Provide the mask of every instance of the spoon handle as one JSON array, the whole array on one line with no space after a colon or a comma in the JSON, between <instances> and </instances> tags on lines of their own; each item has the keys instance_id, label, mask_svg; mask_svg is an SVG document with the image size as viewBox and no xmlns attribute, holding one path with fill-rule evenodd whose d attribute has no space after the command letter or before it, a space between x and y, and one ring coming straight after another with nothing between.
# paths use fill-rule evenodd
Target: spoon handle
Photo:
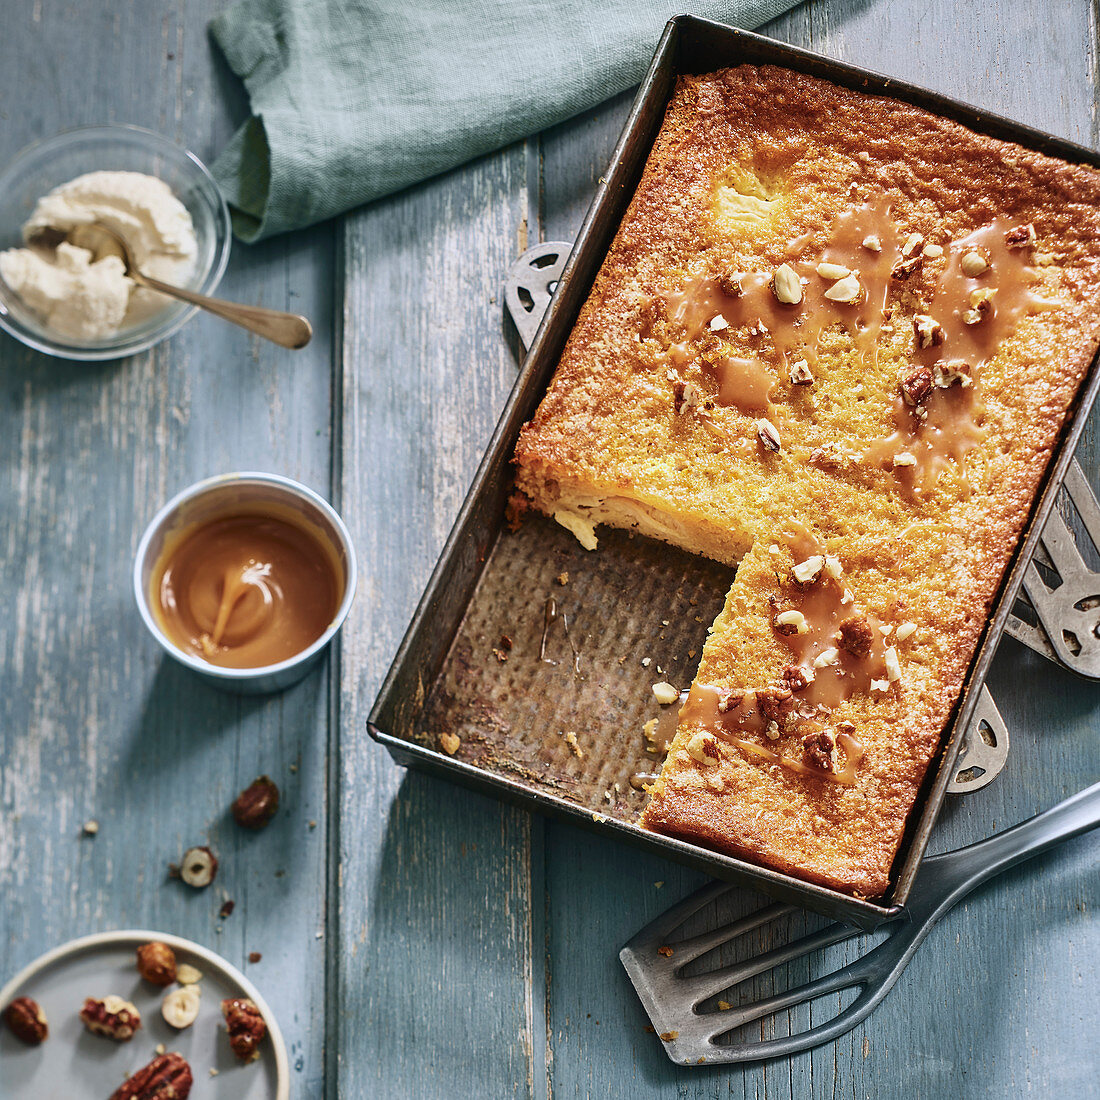
<instances>
[{"instance_id":1,"label":"spoon handle","mask_svg":"<svg viewBox=\"0 0 1100 1100\"><path fill-rule=\"evenodd\" d=\"M131 269L130 276L138 285L190 303L284 347L295 349L303 348L311 340L312 330L310 322L301 315L231 302L203 295L164 283Z\"/></svg>"}]
</instances>

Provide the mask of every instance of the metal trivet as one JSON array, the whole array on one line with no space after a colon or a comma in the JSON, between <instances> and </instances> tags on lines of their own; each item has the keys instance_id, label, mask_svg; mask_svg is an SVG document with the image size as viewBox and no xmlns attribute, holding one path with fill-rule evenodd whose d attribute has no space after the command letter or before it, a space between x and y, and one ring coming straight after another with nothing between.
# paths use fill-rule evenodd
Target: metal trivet
<instances>
[{"instance_id":1,"label":"metal trivet","mask_svg":"<svg viewBox=\"0 0 1100 1100\"><path fill-rule=\"evenodd\" d=\"M1005 625L1006 632L1044 657L1090 679L1100 680L1100 574L1087 566L1065 521L1053 510L1041 534L1041 547L1025 573L1024 589ZM525 350L531 346L572 250L572 242L551 241L529 248L511 265L505 283L505 301ZM1009 731L987 687L983 685L957 760L955 774L946 789L951 793L969 793L987 786L1003 769L1009 749ZM1060 503L1074 507L1095 549L1100 553L1100 505L1075 459L1067 470Z\"/></svg>"}]
</instances>

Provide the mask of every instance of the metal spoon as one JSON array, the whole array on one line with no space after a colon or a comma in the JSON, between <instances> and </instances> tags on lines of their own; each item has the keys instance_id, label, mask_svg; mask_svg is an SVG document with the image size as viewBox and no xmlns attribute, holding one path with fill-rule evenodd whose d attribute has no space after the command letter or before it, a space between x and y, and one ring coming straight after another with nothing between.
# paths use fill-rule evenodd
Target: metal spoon
<instances>
[{"instance_id":1,"label":"metal spoon","mask_svg":"<svg viewBox=\"0 0 1100 1100\"><path fill-rule=\"evenodd\" d=\"M311 340L312 328L309 320L300 315L221 300L167 284L142 273L137 266L127 241L116 230L97 222L74 226L69 231L47 226L38 230L27 240L30 245L52 251L64 241L93 253L93 262L112 255L119 257L125 265L125 272L136 285L188 302L284 347L295 349L304 347Z\"/></svg>"}]
</instances>

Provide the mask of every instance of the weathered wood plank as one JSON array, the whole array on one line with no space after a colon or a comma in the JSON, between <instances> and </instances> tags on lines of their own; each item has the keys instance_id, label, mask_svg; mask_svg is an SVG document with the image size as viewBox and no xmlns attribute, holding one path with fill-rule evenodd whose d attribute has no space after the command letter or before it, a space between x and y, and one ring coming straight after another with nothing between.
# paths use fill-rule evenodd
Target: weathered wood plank
<instances>
[{"instance_id":1,"label":"weathered wood plank","mask_svg":"<svg viewBox=\"0 0 1100 1100\"><path fill-rule=\"evenodd\" d=\"M325 971L326 775L329 678L323 669L281 697L247 701L216 693L161 656L138 619L130 589L132 555L142 529L167 496L199 477L243 467L282 471L327 493L330 488L333 228L329 227L257 248L236 248L222 291L229 297L304 310L314 319L318 336L305 352L292 354L261 343L211 317L196 318L168 343L145 355L106 365L69 364L25 351L6 336L0 342L0 510L4 518L0 586L11 613L0 618L0 972L7 977L47 948L96 929L156 927L192 937L246 968L272 1004L284 1030L301 1094L321 1094ZM242 103L207 41L204 24L223 5L219 0L153 5L85 5L39 0L7 10L0 48L0 158L7 159L28 141L76 125L118 120L155 129L209 159L231 135ZM283 787L283 810L264 834L243 836L226 813L237 791L263 770ZM217 884L201 895L166 879L166 865L192 843L210 842L222 859ZM80 838L81 824L91 817L101 822L97 839ZM224 923L216 915L226 895L238 904ZM259 965L246 964L249 951L263 952Z\"/></svg>"},{"instance_id":2,"label":"weathered wood plank","mask_svg":"<svg viewBox=\"0 0 1100 1100\"><path fill-rule=\"evenodd\" d=\"M518 146L359 212L347 220L345 238L343 499L361 557L363 580L358 605L345 633L341 702L340 851L338 1088L345 1097L457 1094L502 1097L535 1095L534 1059L545 1081L544 1060L532 1023L539 1015L532 994L532 901L531 820L529 815L421 775L404 775L365 733L366 715L469 484L517 369L503 329L500 290L504 270L516 253L526 220L524 152Z\"/></svg>"}]
</instances>

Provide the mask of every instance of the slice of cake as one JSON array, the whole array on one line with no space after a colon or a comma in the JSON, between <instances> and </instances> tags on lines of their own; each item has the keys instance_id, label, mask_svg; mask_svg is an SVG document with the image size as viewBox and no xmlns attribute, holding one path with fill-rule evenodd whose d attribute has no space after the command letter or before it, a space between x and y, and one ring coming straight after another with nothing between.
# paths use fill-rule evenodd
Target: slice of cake
<instances>
[{"instance_id":1,"label":"slice of cake","mask_svg":"<svg viewBox=\"0 0 1100 1100\"><path fill-rule=\"evenodd\" d=\"M986 137L914 107L776 68L744 66L679 82L641 182L566 348L547 395L516 445L517 487L527 500L595 548L599 523L626 527L740 567L724 611L713 626L680 728L641 822L851 893L880 895L925 771L942 737L989 609L1081 380L1095 352L1100 282L1100 173Z\"/></svg>"}]
</instances>

